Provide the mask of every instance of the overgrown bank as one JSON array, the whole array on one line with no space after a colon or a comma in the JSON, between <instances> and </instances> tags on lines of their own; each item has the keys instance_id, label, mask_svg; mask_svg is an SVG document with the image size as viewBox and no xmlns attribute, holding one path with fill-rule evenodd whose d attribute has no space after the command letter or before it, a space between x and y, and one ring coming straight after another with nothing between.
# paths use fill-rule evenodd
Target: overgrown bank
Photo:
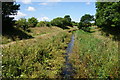
<instances>
[{"instance_id":1,"label":"overgrown bank","mask_svg":"<svg viewBox=\"0 0 120 80\"><path fill-rule=\"evenodd\" d=\"M8 47L3 47L2 54L3 54L2 65L2 69L3 77L12 78L55 78L59 77L60 73L61 73L61 69L63 66L64 60L65 62L63 53L65 53L65 50L67 46L67 44L70 40L71 34L64 31L60 31L62 32L58 32L42 37L44 38L36 38L36 40L30 40L24 41L21 43L17 43L12 45L6 46Z\"/></svg>"},{"instance_id":2,"label":"overgrown bank","mask_svg":"<svg viewBox=\"0 0 120 80\"><path fill-rule=\"evenodd\" d=\"M76 76L75 74L74 78L118 78L118 67L119 69L118 62L118 43L109 39L101 38L103 39L98 38L94 36L93 35L93 34L79 30L80 31L76 31L75 36L75 41L74 45L73 54L71 54L70 58L72 63L76 69ZM100 36L99 34L98 36Z\"/></svg>"}]
</instances>

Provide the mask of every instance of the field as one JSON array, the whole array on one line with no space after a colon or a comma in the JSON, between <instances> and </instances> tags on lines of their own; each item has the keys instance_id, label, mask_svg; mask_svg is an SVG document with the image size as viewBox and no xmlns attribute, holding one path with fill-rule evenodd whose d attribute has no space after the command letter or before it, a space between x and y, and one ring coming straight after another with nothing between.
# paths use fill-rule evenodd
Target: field
<instances>
[{"instance_id":1,"label":"field","mask_svg":"<svg viewBox=\"0 0 120 80\"><path fill-rule=\"evenodd\" d=\"M41 1L26 0L18 1L14 0L11 2L1 2L1 18L2 18L1 22L0 47L0 66L1 64L0 71L0 78L7 80L26 79L55 80L53 79L64 80L78 80L91 79L100 80L98 79L105 80L119 80L120 72L119 54L120 48L120 8L120 3L118 0L112 1L94 1L90 2L90 1L77 2L57 0Z\"/></svg>"},{"instance_id":2,"label":"field","mask_svg":"<svg viewBox=\"0 0 120 80\"><path fill-rule=\"evenodd\" d=\"M2 46L2 56L3 54L2 63L2 67L3 77L14 78L55 78L60 77L61 69L63 66L65 59L64 61L64 56L65 50L67 46L67 43L69 43L71 35L71 34L66 31L65 31L61 29L52 27L54 28L50 31L52 33L48 34L48 33L45 35L41 35L40 31L39 34L40 34L39 36L37 35L34 39L30 39L19 41L15 41L11 46L11 43L7 43L10 45L5 44L7 45ZM48 32L50 30L46 31ZM34 34L36 34L35 31ZM45 29L47 30L46 27Z\"/></svg>"},{"instance_id":3,"label":"field","mask_svg":"<svg viewBox=\"0 0 120 80\"><path fill-rule=\"evenodd\" d=\"M69 44L72 35L72 31L74 31L73 33L75 38L75 40L72 52L69 56L69 60L72 65L73 71L75 72L73 78L118 78L118 68L119 70L118 63L118 43L117 41L113 41L111 36L109 37L103 36L99 28L95 27L90 27L90 32L86 32L82 30L78 30L75 28L72 28L64 30L60 28L56 27L37 27L33 28L30 28L31 32L27 33L33 36L33 38L29 39L14 41L1 45L3 58L2 59L2 67L3 77L12 78L51 78L62 78L62 68L65 67L65 57L64 53L66 53L66 49L68 46L68 42ZM77 30L78 31L75 31L73 30Z\"/></svg>"}]
</instances>

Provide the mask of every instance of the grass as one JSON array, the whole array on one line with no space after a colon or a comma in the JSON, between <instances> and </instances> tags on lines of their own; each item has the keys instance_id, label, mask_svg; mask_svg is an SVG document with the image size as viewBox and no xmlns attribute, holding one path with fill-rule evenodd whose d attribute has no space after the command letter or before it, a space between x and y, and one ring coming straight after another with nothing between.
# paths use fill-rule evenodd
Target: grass
<instances>
[{"instance_id":1,"label":"grass","mask_svg":"<svg viewBox=\"0 0 120 80\"><path fill-rule=\"evenodd\" d=\"M102 35L94 36L95 34L82 31L83 30L80 30L75 33L75 41L74 45L73 54L71 54L70 58L72 63L76 69L76 76L75 74L74 78L118 78L118 67L119 69L118 64L118 43L114 41L110 40L112 39L108 39L101 37L103 38L99 37L99 38L97 37Z\"/></svg>"},{"instance_id":2,"label":"grass","mask_svg":"<svg viewBox=\"0 0 120 80\"><path fill-rule=\"evenodd\" d=\"M53 27L41 27L29 28L30 32L28 32L18 28L14 28L10 30L12 31L10 33L9 31L5 33L2 35L1 34L2 39L0 43L1 44L5 44L15 41L19 41L25 39L29 39L34 37L39 36L43 34L53 33L59 31L63 30L62 29L57 27L51 26Z\"/></svg>"},{"instance_id":3,"label":"grass","mask_svg":"<svg viewBox=\"0 0 120 80\"><path fill-rule=\"evenodd\" d=\"M63 53L65 53L65 50L67 46L67 44L70 40L71 34L68 33L68 32L61 30L61 31L50 34L43 37L37 38L33 40L29 39L31 40L24 41L20 43L21 42L18 42L14 44L7 46L3 47L2 50L3 57L2 60L2 75L3 77L12 78L55 78L60 77L61 69L63 66L65 59L64 61L64 57Z\"/></svg>"},{"instance_id":4,"label":"grass","mask_svg":"<svg viewBox=\"0 0 120 80\"><path fill-rule=\"evenodd\" d=\"M58 31L59 31L63 30L61 28L52 26L53 27L40 27L30 28L30 31L32 32L28 33L33 36L36 36L44 34L51 33Z\"/></svg>"},{"instance_id":5,"label":"grass","mask_svg":"<svg viewBox=\"0 0 120 80\"><path fill-rule=\"evenodd\" d=\"M20 40L34 38L32 36L28 34L29 33L19 28L13 27L11 27L11 28L3 32L2 35L0 35L2 38L1 42L0 43L1 44L6 44L13 41L17 41Z\"/></svg>"}]
</instances>

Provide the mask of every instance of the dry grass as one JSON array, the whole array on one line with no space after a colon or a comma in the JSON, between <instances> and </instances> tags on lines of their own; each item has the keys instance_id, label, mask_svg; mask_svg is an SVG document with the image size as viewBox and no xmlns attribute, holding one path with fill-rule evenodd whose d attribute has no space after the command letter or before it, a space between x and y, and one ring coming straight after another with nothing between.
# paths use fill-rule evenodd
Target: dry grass
<instances>
[{"instance_id":1,"label":"dry grass","mask_svg":"<svg viewBox=\"0 0 120 80\"><path fill-rule=\"evenodd\" d=\"M28 34L34 35L34 38L21 40L12 41L12 40L7 38L3 36L2 39L4 43L8 43L6 44L1 44L0 47L8 46L16 43L20 43L30 41L36 41L37 37L39 39L51 37L56 35L60 32L64 32L64 30L60 28L56 27L34 27L36 28L31 28L31 30L32 32ZM43 33L44 33L44 34L43 35Z\"/></svg>"},{"instance_id":2,"label":"dry grass","mask_svg":"<svg viewBox=\"0 0 120 80\"><path fill-rule=\"evenodd\" d=\"M14 78L55 78L59 77L60 73L61 73L61 69L63 66L65 59L64 61L64 57L63 53L65 53L65 49L67 46L67 44L70 40L70 34L62 30L59 32L57 32L57 31L53 33L44 35L45 36L38 37L34 39L22 40L21 42L17 42L14 44L5 47L4 46L2 51L3 57L3 63L2 61L3 69L3 77Z\"/></svg>"},{"instance_id":3,"label":"dry grass","mask_svg":"<svg viewBox=\"0 0 120 80\"><path fill-rule=\"evenodd\" d=\"M33 28L30 28L31 32L30 34L33 36L35 36L43 34L51 33L59 31L63 30L62 29L58 27L37 27Z\"/></svg>"}]
</instances>

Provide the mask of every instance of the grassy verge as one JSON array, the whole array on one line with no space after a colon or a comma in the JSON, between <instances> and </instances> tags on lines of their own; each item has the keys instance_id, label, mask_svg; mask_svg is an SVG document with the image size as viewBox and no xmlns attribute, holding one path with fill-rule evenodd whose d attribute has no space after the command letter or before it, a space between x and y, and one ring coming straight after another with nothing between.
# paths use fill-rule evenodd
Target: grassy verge
<instances>
[{"instance_id":1,"label":"grassy verge","mask_svg":"<svg viewBox=\"0 0 120 80\"><path fill-rule=\"evenodd\" d=\"M5 44L15 41L19 41L25 39L29 39L34 37L39 36L43 34L45 34L57 32L63 30L61 28L55 27L37 27L33 28L29 28L30 32L23 31L22 29L14 28L11 32L7 33L2 36L1 34L0 37L2 37L2 39L0 43L1 44ZM30 38L30 36L31 36L31 37Z\"/></svg>"},{"instance_id":2,"label":"grassy verge","mask_svg":"<svg viewBox=\"0 0 120 80\"><path fill-rule=\"evenodd\" d=\"M32 36L28 34L29 33L21 29L13 27L13 28L7 30L9 31L5 31L1 34L3 35L0 35L2 38L1 42L0 43L0 44L4 44L14 41L20 40L34 38Z\"/></svg>"},{"instance_id":3,"label":"grassy verge","mask_svg":"<svg viewBox=\"0 0 120 80\"><path fill-rule=\"evenodd\" d=\"M70 34L64 31L60 31L62 32L57 32L53 34L48 35L41 38L37 38L34 40L30 40L24 41L20 43L19 42L5 47L3 47L2 54L3 54L2 65L2 75L3 77L14 78L55 78L59 77L60 73L61 73L61 69L65 60L64 61L64 57L63 53L65 53L65 49L67 46L67 44L70 40Z\"/></svg>"},{"instance_id":4,"label":"grassy verge","mask_svg":"<svg viewBox=\"0 0 120 80\"><path fill-rule=\"evenodd\" d=\"M51 33L59 31L63 30L62 29L58 27L52 27L54 26L50 27L40 27L30 28L30 32L31 31L29 34L33 36L36 36L44 34Z\"/></svg>"},{"instance_id":5,"label":"grassy verge","mask_svg":"<svg viewBox=\"0 0 120 80\"><path fill-rule=\"evenodd\" d=\"M94 36L93 35L93 34L88 33L81 30L80 30L75 33L75 42L73 52L70 57L71 59L72 64L73 64L76 69L76 76L75 74L74 78L109 78L107 77L112 78L118 78L118 67L119 69L118 62L118 43L113 41L110 39L98 38Z\"/></svg>"}]
</instances>

